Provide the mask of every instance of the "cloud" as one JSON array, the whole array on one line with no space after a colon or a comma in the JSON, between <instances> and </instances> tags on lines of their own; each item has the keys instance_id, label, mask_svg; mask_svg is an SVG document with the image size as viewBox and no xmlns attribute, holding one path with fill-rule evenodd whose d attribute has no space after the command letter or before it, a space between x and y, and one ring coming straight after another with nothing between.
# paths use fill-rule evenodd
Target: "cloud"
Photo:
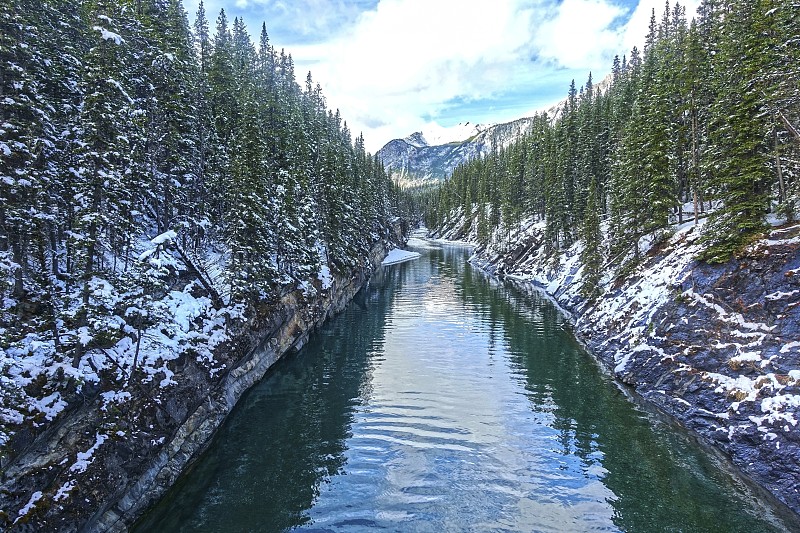
<instances>
[{"instance_id":1,"label":"cloud","mask_svg":"<svg viewBox=\"0 0 800 533\"><path fill-rule=\"evenodd\" d=\"M356 117L360 123L371 129L377 129L383 127L389 126L390 125L381 118L377 116L371 115L361 115L363 116Z\"/></svg>"},{"instance_id":2,"label":"cloud","mask_svg":"<svg viewBox=\"0 0 800 533\"><path fill-rule=\"evenodd\" d=\"M561 66L569 68L588 68L592 69L607 68L620 43L620 36L613 26L614 22L625 13L624 8L601 0L565 0L546 15L533 37L541 57L549 59Z\"/></svg>"},{"instance_id":3,"label":"cloud","mask_svg":"<svg viewBox=\"0 0 800 533\"><path fill-rule=\"evenodd\" d=\"M208 20L215 21L220 9L224 8L230 20L236 17L242 17L248 24L251 35L258 35L262 22L266 22L268 32L273 40L279 42L281 46L323 42L328 41L338 33L349 28L363 11L374 8L379 0L204 0ZM189 0L184 4L192 19L199 4L199 0Z\"/></svg>"}]
</instances>

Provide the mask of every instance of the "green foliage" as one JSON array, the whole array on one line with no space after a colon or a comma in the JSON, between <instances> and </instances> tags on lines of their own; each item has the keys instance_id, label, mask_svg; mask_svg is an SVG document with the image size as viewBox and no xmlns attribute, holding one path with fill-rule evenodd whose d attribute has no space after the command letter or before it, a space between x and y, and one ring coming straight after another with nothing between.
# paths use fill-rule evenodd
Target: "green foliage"
<instances>
[{"instance_id":1,"label":"green foliage","mask_svg":"<svg viewBox=\"0 0 800 533\"><path fill-rule=\"evenodd\" d=\"M593 299L600 295L600 280L602 276L602 237L600 225L599 208L597 200L598 193L596 180L592 179L589 186L585 218L583 222L582 231L583 249L581 255L581 261L584 266L583 286L581 288L582 295L589 299Z\"/></svg>"}]
</instances>

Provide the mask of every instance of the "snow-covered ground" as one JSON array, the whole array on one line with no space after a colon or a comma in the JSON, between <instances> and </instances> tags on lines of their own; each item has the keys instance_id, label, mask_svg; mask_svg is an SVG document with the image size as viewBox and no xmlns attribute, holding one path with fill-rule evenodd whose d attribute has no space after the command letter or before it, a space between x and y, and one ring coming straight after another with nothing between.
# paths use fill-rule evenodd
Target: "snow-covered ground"
<instances>
[{"instance_id":1,"label":"snow-covered ground","mask_svg":"<svg viewBox=\"0 0 800 533\"><path fill-rule=\"evenodd\" d=\"M55 419L68 405L62 396L68 379L77 384L80 394L84 384L96 386L104 373L112 373L119 388L103 392L105 405L118 404L123 406L125 395L119 391L130 384L134 372L138 373L142 383L157 382L164 390L175 383L168 363L189 352L212 375L219 370L212 354L217 346L228 339L228 327L231 321L241 317L241 306L229 306L217 309L194 281L166 292L161 300L149 300L129 293L101 278L94 278L90 283L90 305L102 309L119 310L117 314L110 313L89 319L88 324L75 331L61 330L60 343L78 342L85 347L84 354L76 364L59 356L50 331L32 331L20 339L0 347L0 380L3 386L0 392L0 446L4 445L20 424L31 423L35 428ZM143 275L155 280L172 269L179 271L185 268L172 254L164 251L164 246L175 238L175 232L171 231L139 244Z\"/></svg>"}]
</instances>

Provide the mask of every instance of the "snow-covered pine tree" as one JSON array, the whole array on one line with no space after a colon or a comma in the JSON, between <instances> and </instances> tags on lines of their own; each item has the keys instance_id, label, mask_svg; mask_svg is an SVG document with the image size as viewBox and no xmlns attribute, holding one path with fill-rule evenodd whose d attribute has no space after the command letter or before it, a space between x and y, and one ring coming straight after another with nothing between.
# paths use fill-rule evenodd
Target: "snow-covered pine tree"
<instances>
[{"instance_id":1,"label":"snow-covered pine tree","mask_svg":"<svg viewBox=\"0 0 800 533\"><path fill-rule=\"evenodd\" d=\"M766 229L765 217L769 208L768 196L772 177L769 166L770 150L768 144L768 113L764 113L766 106L764 87L760 75L765 66L765 38L761 31L761 24L765 13L762 1L725 0L722 4L723 14L720 24L721 43L719 53L714 56L717 97L711 108L711 121L710 136L716 171L712 179L713 193L723 203L711 216L703 238L707 247L700 257L711 262L723 262Z\"/></svg>"},{"instance_id":2,"label":"snow-covered pine tree","mask_svg":"<svg viewBox=\"0 0 800 533\"><path fill-rule=\"evenodd\" d=\"M603 259L602 252L602 234L600 224L597 179L592 179L589 185L586 208L582 228L583 249L581 255L581 261L584 267L583 284L581 291L586 298L593 299L600 294L600 283Z\"/></svg>"}]
</instances>

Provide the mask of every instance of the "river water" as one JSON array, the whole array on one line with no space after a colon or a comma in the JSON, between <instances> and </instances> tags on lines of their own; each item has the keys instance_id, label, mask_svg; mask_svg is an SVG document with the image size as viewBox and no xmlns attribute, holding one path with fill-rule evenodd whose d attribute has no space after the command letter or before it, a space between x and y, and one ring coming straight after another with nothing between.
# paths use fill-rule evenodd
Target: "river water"
<instances>
[{"instance_id":1,"label":"river water","mask_svg":"<svg viewBox=\"0 0 800 533\"><path fill-rule=\"evenodd\" d=\"M469 249L429 244L416 248L423 256L417 260L382 268L344 313L326 324L299 353L284 358L241 401L198 463L137 526L137 532L173 532L372 531L689 531L762 532L791 530L798 526L761 499L683 432L631 402L615 383L603 375L570 333L567 321L545 297L494 281L468 264Z\"/></svg>"}]
</instances>

